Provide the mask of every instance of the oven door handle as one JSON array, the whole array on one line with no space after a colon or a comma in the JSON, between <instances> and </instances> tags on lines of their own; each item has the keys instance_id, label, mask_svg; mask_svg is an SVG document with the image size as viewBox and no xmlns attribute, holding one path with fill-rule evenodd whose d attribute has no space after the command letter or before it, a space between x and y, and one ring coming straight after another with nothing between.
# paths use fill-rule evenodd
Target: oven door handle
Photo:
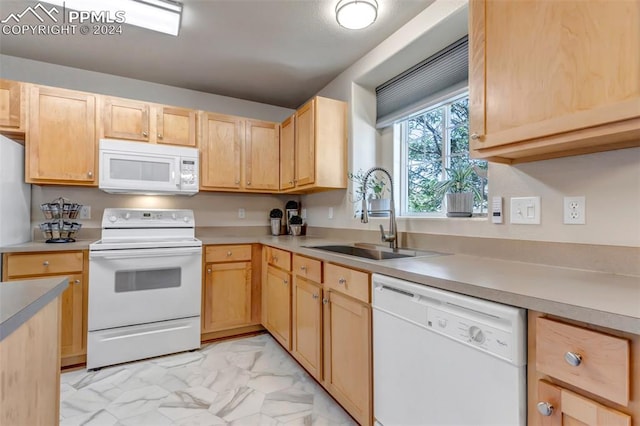
<instances>
[{"instance_id":1,"label":"oven door handle","mask_svg":"<svg viewBox=\"0 0 640 426\"><path fill-rule=\"evenodd\" d=\"M164 257L185 256L189 256L203 253L201 247L189 247L187 248L179 248L137 249L115 250L94 251L89 253L89 259L103 259L107 260L139 258Z\"/></svg>"}]
</instances>

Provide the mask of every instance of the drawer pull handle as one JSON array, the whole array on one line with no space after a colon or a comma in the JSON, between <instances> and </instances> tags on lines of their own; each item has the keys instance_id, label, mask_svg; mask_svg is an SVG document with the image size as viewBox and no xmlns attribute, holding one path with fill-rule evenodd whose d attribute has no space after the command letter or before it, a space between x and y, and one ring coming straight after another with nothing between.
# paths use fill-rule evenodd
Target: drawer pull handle
<instances>
[{"instance_id":1,"label":"drawer pull handle","mask_svg":"<svg viewBox=\"0 0 640 426\"><path fill-rule=\"evenodd\" d=\"M279 257L275 256L273 258L273 263L277 263L278 262L278 258Z\"/></svg>"},{"instance_id":2,"label":"drawer pull handle","mask_svg":"<svg viewBox=\"0 0 640 426\"><path fill-rule=\"evenodd\" d=\"M346 279L344 278L340 278L338 281L339 284L344 285L346 284Z\"/></svg>"},{"instance_id":3,"label":"drawer pull handle","mask_svg":"<svg viewBox=\"0 0 640 426\"><path fill-rule=\"evenodd\" d=\"M576 367L580 365L582 360L582 356L580 354L572 352L571 353L570 351L565 353L564 358L567 363L572 366Z\"/></svg>"},{"instance_id":4,"label":"drawer pull handle","mask_svg":"<svg viewBox=\"0 0 640 426\"><path fill-rule=\"evenodd\" d=\"M540 414L544 416L550 416L554 413L554 409L553 405L547 402L539 402L537 405L537 409Z\"/></svg>"},{"instance_id":5,"label":"drawer pull handle","mask_svg":"<svg viewBox=\"0 0 640 426\"><path fill-rule=\"evenodd\" d=\"M300 267L301 270L306 272L307 268L308 267L304 265Z\"/></svg>"},{"instance_id":6,"label":"drawer pull handle","mask_svg":"<svg viewBox=\"0 0 640 426\"><path fill-rule=\"evenodd\" d=\"M43 264L43 266L49 266L49 261L44 261Z\"/></svg>"},{"instance_id":7,"label":"drawer pull handle","mask_svg":"<svg viewBox=\"0 0 640 426\"><path fill-rule=\"evenodd\" d=\"M314 299L318 299L319 297L319 295L317 294L313 294L312 297Z\"/></svg>"},{"instance_id":8,"label":"drawer pull handle","mask_svg":"<svg viewBox=\"0 0 640 426\"><path fill-rule=\"evenodd\" d=\"M227 251L226 256L228 257L232 256L232 252L231 251Z\"/></svg>"}]
</instances>

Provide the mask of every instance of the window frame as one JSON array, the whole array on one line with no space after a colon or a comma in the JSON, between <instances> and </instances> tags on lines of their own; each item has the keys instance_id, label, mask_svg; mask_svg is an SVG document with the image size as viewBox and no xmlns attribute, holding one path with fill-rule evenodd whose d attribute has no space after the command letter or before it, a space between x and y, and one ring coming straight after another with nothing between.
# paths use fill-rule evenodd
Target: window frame
<instances>
[{"instance_id":1,"label":"window frame","mask_svg":"<svg viewBox=\"0 0 640 426\"><path fill-rule=\"evenodd\" d=\"M466 86L444 94L434 101L419 111L406 116L399 120L394 125L394 133L399 132L400 137L396 139L400 145L399 153L400 157L398 162L400 171L399 176L399 198L400 205L398 217L405 218L447 218L446 213L446 197L443 201L441 212L409 212L408 209L408 154L408 146L407 142L408 134L408 130L407 121L413 118L424 114L432 110L454 103L458 100L469 96L469 88ZM450 136L451 128L451 115L449 109L445 108L444 118L442 121L443 130L442 151L444 153L441 158L443 170L449 166L451 155L450 151L451 147ZM472 217L486 217L486 214L474 212Z\"/></svg>"}]
</instances>

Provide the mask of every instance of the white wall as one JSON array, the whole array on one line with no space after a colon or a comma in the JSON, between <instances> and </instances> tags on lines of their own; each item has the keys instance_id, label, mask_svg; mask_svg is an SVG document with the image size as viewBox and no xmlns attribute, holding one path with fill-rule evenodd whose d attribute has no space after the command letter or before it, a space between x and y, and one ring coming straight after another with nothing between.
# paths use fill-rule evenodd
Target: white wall
<instances>
[{"instance_id":1,"label":"white wall","mask_svg":"<svg viewBox=\"0 0 640 426\"><path fill-rule=\"evenodd\" d=\"M22 81L65 88L165 104L226 114L237 115L250 118L269 121L281 122L293 113L291 109L196 91L102 73L84 70L0 54L0 78Z\"/></svg>"},{"instance_id":2,"label":"white wall","mask_svg":"<svg viewBox=\"0 0 640 426\"><path fill-rule=\"evenodd\" d=\"M627 246L640 247L640 148L622 150L535 162L512 166L491 163L489 167L489 196L498 195L505 197L505 218L509 215L509 196L541 196L541 225L514 225L508 224L494 225L484 218L459 219L435 218L399 218L399 230L404 231L452 235ZM375 131L375 87L415 64L466 34L467 5L465 1L437 0L414 19L350 67L320 91L321 95L341 99L350 103L349 170L367 169L373 165L398 166L394 162L393 136L389 131L379 132ZM304 196L303 202L308 211L308 221L311 226L367 229L376 230L380 224L388 225L385 219L372 219L369 224L362 224L354 216L354 206L348 195L338 191ZM586 196L586 225L563 225L563 196ZM334 208L334 219L328 219L328 207Z\"/></svg>"}]
</instances>

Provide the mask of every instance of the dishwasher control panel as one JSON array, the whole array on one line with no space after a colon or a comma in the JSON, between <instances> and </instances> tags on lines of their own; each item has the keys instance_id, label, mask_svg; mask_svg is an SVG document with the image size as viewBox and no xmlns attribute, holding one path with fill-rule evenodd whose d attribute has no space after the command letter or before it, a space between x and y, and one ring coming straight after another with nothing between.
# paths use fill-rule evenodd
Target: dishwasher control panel
<instances>
[{"instance_id":1,"label":"dishwasher control panel","mask_svg":"<svg viewBox=\"0 0 640 426\"><path fill-rule=\"evenodd\" d=\"M498 321L493 321L489 315L486 322L477 321L451 312L447 310L429 306L427 316L427 326L433 331L451 338L458 341L491 353L499 357L509 361L514 361L514 353L513 336L508 332L496 326ZM477 314L474 314L473 317L481 317ZM492 325L492 322L497 323Z\"/></svg>"}]
</instances>

